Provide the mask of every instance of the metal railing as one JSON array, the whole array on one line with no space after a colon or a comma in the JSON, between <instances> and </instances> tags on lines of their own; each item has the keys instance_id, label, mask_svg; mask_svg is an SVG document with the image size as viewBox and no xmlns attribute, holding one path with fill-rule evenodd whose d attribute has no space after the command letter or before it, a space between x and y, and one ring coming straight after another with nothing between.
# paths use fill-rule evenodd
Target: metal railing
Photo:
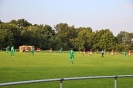
<instances>
[{"instance_id":1,"label":"metal railing","mask_svg":"<svg viewBox=\"0 0 133 88\"><path fill-rule=\"evenodd\" d=\"M0 87L3 86L9 86L14 85L27 84L35 83L48 82L60 81L60 88L63 88L63 81L75 80L79 80L92 79L97 79L110 78L114 78L114 88L117 88L117 79L119 78L132 77L133 77L133 75L120 75L116 76L94 76L80 77L66 78L61 78L51 79L37 80L21 81L17 82L0 83Z\"/></svg>"}]
</instances>

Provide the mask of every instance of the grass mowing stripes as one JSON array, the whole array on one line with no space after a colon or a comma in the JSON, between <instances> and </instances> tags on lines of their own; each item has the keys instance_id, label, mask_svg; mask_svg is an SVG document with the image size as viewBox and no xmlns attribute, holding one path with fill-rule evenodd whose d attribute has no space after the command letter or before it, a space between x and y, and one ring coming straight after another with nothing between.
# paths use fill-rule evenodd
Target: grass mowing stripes
<instances>
[{"instance_id":1,"label":"grass mowing stripes","mask_svg":"<svg viewBox=\"0 0 133 88\"><path fill-rule=\"evenodd\" d=\"M114 55L116 56L107 55L106 54L104 58L101 58L101 54L93 54L93 56L88 56L87 53L84 57L83 55L79 53L75 53L74 64L69 63L69 54L67 53L60 54L58 53L51 53L53 54L47 53L39 53L35 52L35 55L29 55L29 53L23 53L15 52L15 57L11 57L9 52L7 55L5 52L0 52L0 83L7 82L21 81L32 80L46 79L53 78L66 78L73 77L92 76L99 76L126 75L133 74L133 56L129 57L126 58L128 59L124 59L123 55ZM87 80L63 81L65 82L63 83L63 88L113 88L114 86L114 79L89 79ZM4 88L59 88L59 82L50 82L46 83L37 83L33 84L19 85L3 87ZM119 78L118 81L118 87L121 88L133 88L133 78Z\"/></svg>"}]
</instances>

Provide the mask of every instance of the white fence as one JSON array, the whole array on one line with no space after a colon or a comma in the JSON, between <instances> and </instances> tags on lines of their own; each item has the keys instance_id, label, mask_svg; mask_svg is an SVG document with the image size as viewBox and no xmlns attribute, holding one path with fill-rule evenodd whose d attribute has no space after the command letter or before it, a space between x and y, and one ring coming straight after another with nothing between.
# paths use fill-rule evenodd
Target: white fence
<instances>
[{"instance_id":1,"label":"white fence","mask_svg":"<svg viewBox=\"0 0 133 88\"><path fill-rule=\"evenodd\" d=\"M63 88L63 81L77 80L91 79L97 79L110 78L114 78L114 88L117 88L117 79L119 78L132 77L133 77L133 75L120 75L116 76L94 76L80 77L66 78L61 78L51 79L37 80L21 81L17 82L0 83L0 87L3 86L9 86L14 85L27 84L35 83L48 82L60 81L60 88Z\"/></svg>"}]
</instances>

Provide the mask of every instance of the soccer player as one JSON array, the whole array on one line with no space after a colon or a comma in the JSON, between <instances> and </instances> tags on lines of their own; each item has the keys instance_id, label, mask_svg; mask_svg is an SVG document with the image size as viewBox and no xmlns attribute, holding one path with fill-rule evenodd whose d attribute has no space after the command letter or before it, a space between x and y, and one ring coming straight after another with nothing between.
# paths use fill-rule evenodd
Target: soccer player
<instances>
[{"instance_id":1,"label":"soccer player","mask_svg":"<svg viewBox=\"0 0 133 88\"><path fill-rule=\"evenodd\" d=\"M102 56L100 56L104 58L104 50L102 50Z\"/></svg>"},{"instance_id":2,"label":"soccer player","mask_svg":"<svg viewBox=\"0 0 133 88\"><path fill-rule=\"evenodd\" d=\"M124 59L126 59L126 52L124 50Z\"/></svg>"},{"instance_id":3,"label":"soccer player","mask_svg":"<svg viewBox=\"0 0 133 88\"><path fill-rule=\"evenodd\" d=\"M60 50L60 54L62 54L62 47Z\"/></svg>"},{"instance_id":4,"label":"soccer player","mask_svg":"<svg viewBox=\"0 0 133 88\"><path fill-rule=\"evenodd\" d=\"M90 48L89 56L92 56L92 50Z\"/></svg>"},{"instance_id":5,"label":"soccer player","mask_svg":"<svg viewBox=\"0 0 133 88\"><path fill-rule=\"evenodd\" d=\"M11 49L11 56L14 56L14 46L12 44Z\"/></svg>"},{"instance_id":6,"label":"soccer player","mask_svg":"<svg viewBox=\"0 0 133 88\"><path fill-rule=\"evenodd\" d=\"M9 49L9 47L6 47L6 53L8 53Z\"/></svg>"},{"instance_id":7,"label":"soccer player","mask_svg":"<svg viewBox=\"0 0 133 88\"><path fill-rule=\"evenodd\" d=\"M114 56L114 50L112 48L111 55Z\"/></svg>"},{"instance_id":8,"label":"soccer player","mask_svg":"<svg viewBox=\"0 0 133 88\"><path fill-rule=\"evenodd\" d=\"M86 51L86 49L84 48L82 53L83 55L83 57Z\"/></svg>"},{"instance_id":9,"label":"soccer player","mask_svg":"<svg viewBox=\"0 0 133 88\"><path fill-rule=\"evenodd\" d=\"M73 65L74 61L74 52L72 48L70 51L70 58L69 62L72 62Z\"/></svg>"},{"instance_id":10,"label":"soccer player","mask_svg":"<svg viewBox=\"0 0 133 88\"><path fill-rule=\"evenodd\" d=\"M28 47L25 47L26 52L28 52Z\"/></svg>"},{"instance_id":11,"label":"soccer player","mask_svg":"<svg viewBox=\"0 0 133 88\"><path fill-rule=\"evenodd\" d=\"M131 55L131 51L129 49L128 54L129 57Z\"/></svg>"},{"instance_id":12,"label":"soccer player","mask_svg":"<svg viewBox=\"0 0 133 88\"><path fill-rule=\"evenodd\" d=\"M34 55L34 46L32 46L30 50L30 54L29 55L31 54Z\"/></svg>"},{"instance_id":13,"label":"soccer player","mask_svg":"<svg viewBox=\"0 0 133 88\"><path fill-rule=\"evenodd\" d=\"M52 53L52 48L50 48L50 53Z\"/></svg>"}]
</instances>

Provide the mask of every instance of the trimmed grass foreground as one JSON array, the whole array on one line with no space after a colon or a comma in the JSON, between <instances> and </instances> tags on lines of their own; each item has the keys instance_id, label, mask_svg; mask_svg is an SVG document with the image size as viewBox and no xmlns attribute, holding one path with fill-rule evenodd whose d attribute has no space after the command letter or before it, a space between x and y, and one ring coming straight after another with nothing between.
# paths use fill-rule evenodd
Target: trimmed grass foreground
<instances>
[{"instance_id":1,"label":"trimmed grass foreground","mask_svg":"<svg viewBox=\"0 0 133 88\"><path fill-rule=\"evenodd\" d=\"M69 63L69 53L65 53L61 54L57 53L51 53L53 54L48 53L40 52L42 53L35 52L35 54L33 55L29 55L29 53L23 53L15 52L15 57L11 57L9 52L7 55L5 52L0 52L0 83L9 82L24 81L31 80L35 80L57 78L64 78L75 77L94 76L105 76L124 75L129 75L133 74L133 56L129 57L127 56L125 60L123 54L115 55L116 56L107 55L106 54L104 58L101 58L101 54L92 54L94 55L89 57L87 53L84 57L83 55L79 53L75 53L74 64ZM111 79L94 79L82 80L68 81L64 81L63 86L63 88L114 88L114 80L113 78ZM59 82L44 82L46 83L41 83L27 84L10 86L2 87L3 88L59 88ZM130 78L118 78L118 88L133 88L133 79L132 77Z\"/></svg>"}]
</instances>

